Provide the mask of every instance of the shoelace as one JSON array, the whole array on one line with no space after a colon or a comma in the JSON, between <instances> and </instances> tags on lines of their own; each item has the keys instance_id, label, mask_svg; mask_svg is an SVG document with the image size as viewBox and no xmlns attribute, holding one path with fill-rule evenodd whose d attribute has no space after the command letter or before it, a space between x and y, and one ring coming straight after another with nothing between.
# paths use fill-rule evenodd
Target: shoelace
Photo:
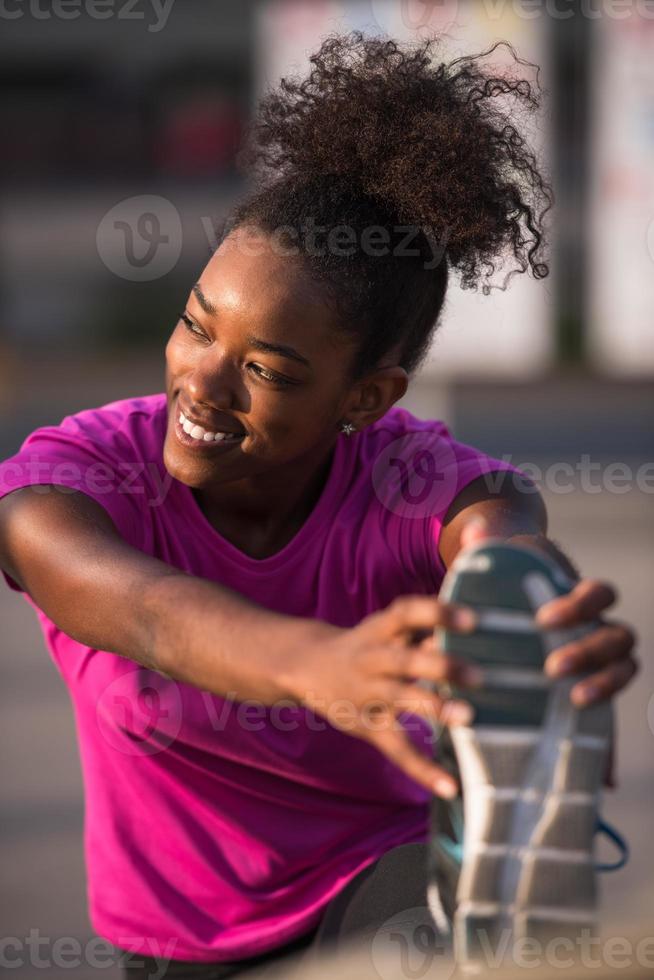
<instances>
[{"instance_id":1,"label":"shoelace","mask_svg":"<svg viewBox=\"0 0 654 980\"><path fill-rule=\"evenodd\" d=\"M454 861L461 866L463 859L463 825L461 801L457 800L449 806L449 814L453 830L456 836L452 838L444 834L437 834L437 845ZM608 838L617 848L620 853L619 858L613 862L603 862L595 865L595 870L599 872L610 872L619 870L628 862L630 855L629 845L624 837L612 826L598 817L594 834L601 834Z\"/></svg>"},{"instance_id":2,"label":"shoelace","mask_svg":"<svg viewBox=\"0 0 654 980\"><path fill-rule=\"evenodd\" d=\"M598 817L595 830L595 834L602 834L612 841L620 852L620 856L614 863L601 863L596 865L596 870L602 872L609 872L618 870L624 866L628 861L630 856L630 851L629 846L625 838L613 827Z\"/></svg>"}]
</instances>

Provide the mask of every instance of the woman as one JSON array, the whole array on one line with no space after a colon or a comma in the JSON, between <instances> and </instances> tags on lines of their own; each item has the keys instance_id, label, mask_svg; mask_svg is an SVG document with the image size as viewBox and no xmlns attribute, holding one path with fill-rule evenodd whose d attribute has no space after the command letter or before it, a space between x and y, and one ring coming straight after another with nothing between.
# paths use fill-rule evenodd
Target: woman
<instances>
[{"instance_id":1,"label":"woman","mask_svg":"<svg viewBox=\"0 0 654 980\"><path fill-rule=\"evenodd\" d=\"M91 922L98 933L132 955L124 961L128 976L172 976L223 977L296 948L348 936L422 902L428 801L457 794L457 783L431 758L426 717L454 725L470 717L465 702L443 702L415 681L473 681L453 658L435 657L434 626L471 629L470 614L436 599L445 570L465 543L488 533L542 548L572 570L548 536L541 497L510 478L513 468L453 440L444 425L395 407L431 343L452 269L473 287L508 248L523 270L542 278L542 219L552 197L523 138L493 102L502 92L529 108L539 103L528 82L489 77L474 57L434 65L430 44L411 50L356 34L325 41L305 82L286 82L262 102L249 160L260 167L260 184L235 213L220 244L192 289L166 347L166 394L114 402L36 431L0 470L0 562L10 587L23 591L34 607L74 703L86 792L85 843ZM576 704L613 696L634 675L633 634L626 626L602 624L584 641L550 656L550 673L593 671L573 689ZM549 607L551 624L595 620L615 599L610 585L582 580L568 598Z\"/></svg>"}]
</instances>

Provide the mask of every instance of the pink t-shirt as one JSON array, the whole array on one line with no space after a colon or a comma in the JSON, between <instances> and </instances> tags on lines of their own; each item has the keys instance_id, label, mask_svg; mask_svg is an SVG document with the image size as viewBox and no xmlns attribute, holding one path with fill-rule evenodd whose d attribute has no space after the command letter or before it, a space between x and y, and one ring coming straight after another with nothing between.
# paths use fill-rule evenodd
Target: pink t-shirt
<instances>
[{"instance_id":1,"label":"pink t-shirt","mask_svg":"<svg viewBox=\"0 0 654 980\"><path fill-rule=\"evenodd\" d=\"M269 707L222 698L166 677L114 653L92 649L67 636L26 596L38 615L49 650L69 690L75 714L85 789L85 850L90 918L96 932L117 946L147 955L199 961L243 959L280 946L316 926L328 901L364 867L396 845L426 839L429 795L369 744L334 728L324 717L288 704ZM133 546L187 572L223 584L272 610L349 627L404 593L437 593L445 571L437 551L442 518L454 497L468 483L484 473L495 486L513 467L453 440L441 421L420 420L399 406L362 432L338 437L330 474L315 508L290 543L273 556L257 561L223 538L205 518L189 487L170 477L161 457L167 419L165 394L123 400L82 412L31 433L17 454L0 465L0 497L27 484L41 485L43 493L84 491L108 511L122 536ZM417 744L430 752L429 728L412 715L405 722Z\"/></svg>"}]
</instances>

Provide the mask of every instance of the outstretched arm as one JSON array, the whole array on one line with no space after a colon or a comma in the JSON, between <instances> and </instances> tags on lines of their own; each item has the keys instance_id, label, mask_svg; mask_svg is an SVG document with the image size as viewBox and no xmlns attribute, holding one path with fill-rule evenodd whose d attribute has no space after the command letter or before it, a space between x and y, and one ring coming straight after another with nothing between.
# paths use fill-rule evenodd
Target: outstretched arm
<instances>
[{"instance_id":1,"label":"outstretched arm","mask_svg":"<svg viewBox=\"0 0 654 980\"><path fill-rule=\"evenodd\" d=\"M118 654L170 677L218 694L256 698L268 704L288 695L286 681L291 656L333 628L320 621L296 618L265 609L228 588L189 574L132 547L119 534L107 512L96 501L82 493L38 492L28 486L10 493L0 501L0 565L62 631L85 646Z\"/></svg>"}]
</instances>

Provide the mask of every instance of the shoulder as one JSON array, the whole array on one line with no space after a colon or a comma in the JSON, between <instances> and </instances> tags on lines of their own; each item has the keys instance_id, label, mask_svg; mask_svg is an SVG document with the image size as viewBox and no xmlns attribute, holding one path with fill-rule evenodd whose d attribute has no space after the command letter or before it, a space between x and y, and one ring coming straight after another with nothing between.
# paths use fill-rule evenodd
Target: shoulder
<instances>
[{"instance_id":1,"label":"shoulder","mask_svg":"<svg viewBox=\"0 0 654 980\"><path fill-rule=\"evenodd\" d=\"M62 492L79 491L94 499L107 511L126 540L138 547L143 546L146 521L144 517L148 500L155 499L164 476L162 451L167 417L165 393L121 400L66 416L59 424L40 427L28 435L15 455L0 462L0 499L25 486L43 486L43 494L52 492L52 486Z\"/></svg>"},{"instance_id":2,"label":"shoulder","mask_svg":"<svg viewBox=\"0 0 654 980\"><path fill-rule=\"evenodd\" d=\"M404 407L393 406L381 418L361 431L352 441L357 450L360 465L374 465L379 462L380 454L390 453L395 457L399 456L409 461L417 449L424 448L434 451L448 443L451 437L448 429L444 422L434 419L422 420Z\"/></svg>"},{"instance_id":3,"label":"shoulder","mask_svg":"<svg viewBox=\"0 0 654 980\"><path fill-rule=\"evenodd\" d=\"M424 432L430 434L435 438L442 438L447 439L451 438L449 430L445 422L435 419L421 419L405 407L394 405L379 419L363 431L362 435L372 439L377 439L392 435L399 436L416 432Z\"/></svg>"},{"instance_id":4,"label":"shoulder","mask_svg":"<svg viewBox=\"0 0 654 980\"><path fill-rule=\"evenodd\" d=\"M405 516L438 517L442 519L454 500L466 486L482 477L487 483L489 494L494 495L513 477L520 475L519 469L512 463L510 453L501 458L493 457L481 449L455 439L444 421L437 419L421 419L404 407L393 406L384 416L361 433L359 452L359 463L370 468L375 489L385 488L387 492L404 501L407 508Z\"/></svg>"},{"instance_id":5,"label":"shoulder","mask_svg":"<svg viewBox=\"0 0 654 980\"><path fill-rule=\"evenodd\" d=\"M166 426L166 397L164 393L154 395L135 397L112 402L67 416L58 425L42 427L30 435L24 445L48 438L56 440L58 436L63 440L79 444L80 448L87 444L94 444L117 456L124 454L128 457L148 455L162 442Z\"/></svg>"},{"instance_id":6,"label":"shoulder","mask_svg":"<svg viewBox=\"0 0 654 980\"><path fill-rule=\"evenodd\" d=\"M399 539L412 542L412 546L402 545L402 555L414 552L416 566L425 568L425 580L437 587L445 570L441 548L443 532L447 544L454 531L459 536L459 513L464 521L483 501L492 500L500 511L511 500L511 509L525 509L532 513L538 506L537 493L525 494L522 489L527 483L533 491L533 484L512 461L510 452L498 459L477 447L455 439L444 421L436 419L421 419L406 409L394 407L363 433L359 453L360 466L367 474L383 517L384 533L387 540Z\"/></svg>"}]
</instances>

